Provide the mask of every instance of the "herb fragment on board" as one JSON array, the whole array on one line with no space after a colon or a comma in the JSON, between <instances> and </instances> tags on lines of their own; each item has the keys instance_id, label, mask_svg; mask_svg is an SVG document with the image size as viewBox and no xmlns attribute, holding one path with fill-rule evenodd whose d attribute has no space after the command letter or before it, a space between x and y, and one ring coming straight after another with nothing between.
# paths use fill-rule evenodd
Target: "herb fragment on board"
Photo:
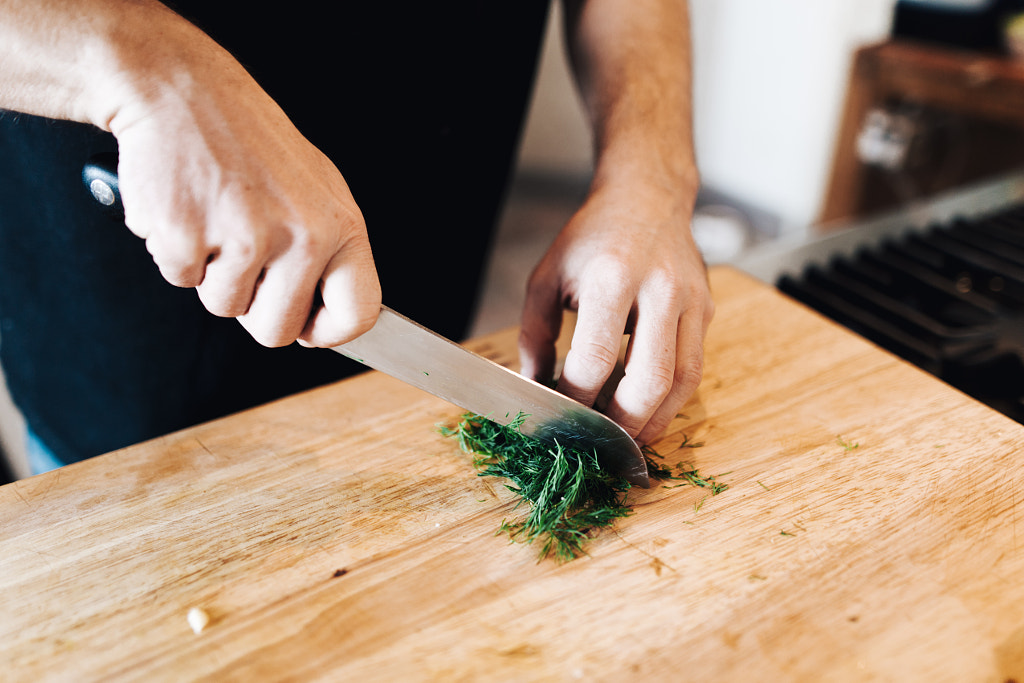
<instances>
[{"instance_id":1,"label":"herb fragment on board","mask_svg":"<svg viewBox=\"0 0 1024 683\"><path fill-rule=\"evenodd\" d=\"M728 484L717 481L716 477L721 475L713 475L707 476L701 475L697 469L685 463L678 463L679 476L674 478L681 479L691 486L708 489L712 495L716 495L728 489Z\"/></svg>"},{"instance_id":2,"label":"herb fragment on board","mask_svg":"<svg viewBox=\"0 0 1024 683\"><path fill-rule=\"evenodd\" d=\"M678 449L687 448L699 448L704 446L704 442L691 442L688 435L684 435L683 440L679 446Z\"/></svg>"},{"instance_id":3,"label":"herb fragment on board","mask_svg":"<svg viewBox=\"0 0 1024 683\"><path fill-rule=\"evenodd\" d=\"M508 479L507 489L521 498L516 507L526 502L530 507L524 519L516 521L503 521L498 533L506 533L513 542L540 544L539 560L553 555L562 562L573 559L584 553L584 547L594 530L609 527L617 520L632 513L624 501L630 486L627 481L602 469L597 461L596 453L548 445L522 434L520 428L526 416L521 414L506 427L478 415L466 414L454 428L442 428L442 433L457 438L463 450L473 454L479 476L494 476Z\"/></svg>"},{"instance_id":4,"label":"herb fragment on board","mask_svg":"<svg viewBox=\"0 0 1024 683\"><path fill-rule=\"evenodd\" d=\"M853 450L859 447L859 443L845 441L842 436L837 436L837 443L844 448L845 451L848 452Z\"/></svg>"},{"instance_id":5,"label":"herb fragment on board","mask_svg":"<svg viewBox=\"0 0 1024 683\"><path fill-rule=\"evenodd\" d=\"M682 462L676 463L677 475L672 467L657 460L664 460L664 456L659 453L649 446L642 446L642 451L647 463L649 476L654 479L661 480L680 480L684 482L670 488L675 488L687 485L710 490L712 495L716 495L728 489L728 484L717 481L719 475L703 476L698 470L687 463ZM703 442L691 443L685 435L684 440L678 449L703 447Z\"/></svg>"},{"instance_id":6,"label":"herb fragment on board","mask_svg":"<svg viewBox=\"0 0 1024 683\"><path fill-rule=\"evenodd\" d=\"M655 458L663 460L665 458L647 444L640 448L646 462L649 477L656 480L665 480L674 478L672 474L672 468L664 463L658 462Z\"/></svg>"}]
</instances>

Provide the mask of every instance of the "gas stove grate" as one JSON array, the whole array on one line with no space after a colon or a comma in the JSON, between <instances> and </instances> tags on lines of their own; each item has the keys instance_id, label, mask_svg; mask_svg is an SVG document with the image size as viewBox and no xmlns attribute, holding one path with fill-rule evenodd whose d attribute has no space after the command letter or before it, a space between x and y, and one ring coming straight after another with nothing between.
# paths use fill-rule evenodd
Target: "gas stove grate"
<instances>
[{"instance_id":1,"label":"gas stove grate","mask_svg":"<svg viewBox=\"0 0 1024 683\"><path fill-rule=\"evenodd\" d=\"M826 266L810 265L799 276L783 275L777 282L778 289L1012 418L1024 424L1024 204L979 218L959 219L865 247L851 255L834 257Z\"/></svg>"}]
</instances>

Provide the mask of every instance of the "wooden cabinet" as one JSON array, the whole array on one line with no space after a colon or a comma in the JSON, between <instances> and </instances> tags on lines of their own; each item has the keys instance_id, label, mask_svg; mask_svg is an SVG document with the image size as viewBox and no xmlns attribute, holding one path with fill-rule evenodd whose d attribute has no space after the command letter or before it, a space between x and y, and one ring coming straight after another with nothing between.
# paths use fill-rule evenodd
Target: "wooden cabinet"
<instances>
[{"instance_id":1,"label":"wooden cabinet","mask_svg":"<svg viewBox=\"0 0 1024 683\"><path fill-rule=\"evenodd\" d=\"M834 156L830 181L820 217L822 222L862 215L892 208L907 200L916 199L1024 165L1024 63L1008 58L903 41L892 41L863 48L855 55ZM857 141L870 111L880 107L911 113L919 127L910 159L899 171L888 171L864 164L857 155Z\"/></svg>"}]
</instances>

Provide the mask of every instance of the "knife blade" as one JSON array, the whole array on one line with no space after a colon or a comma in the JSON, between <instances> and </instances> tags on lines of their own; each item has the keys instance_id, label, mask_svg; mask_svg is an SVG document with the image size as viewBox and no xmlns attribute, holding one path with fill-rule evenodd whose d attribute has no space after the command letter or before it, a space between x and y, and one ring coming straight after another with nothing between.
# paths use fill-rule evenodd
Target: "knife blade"
<instances>
[{"instance_id":1,"label":"knife blade","mask_svg":"<svg viewBox=\"0 0 1024 683\"><path fill-rule=\"evenodd\" d=\"M521 433L548 443L595 452L602 467L635 485L647 488L651 485L644 455L637 444L622 427L601 413L477 354L382 305L380 314L373 328L356 339L334 348L337 352L460 407L506 426L522 415ZM98 203L123 216L115 154L94 156L83 168L82 181Z\"/></svg>"},{"instance_id":2,"label":"knife blade","mask_svg":"<svg viewBox=\"0 0 1024 683\"><path fill-rule=\"evenodd\" d=\"M596 452L600 466L638 486L650 487L645 457L636 442L622 427L601 413L475 353L382 305L380 314L373 328L354 340L333 348L337 352L469 411L506 426L523 414L522 433L547 443Z\"/></svg>"}]
</instances>

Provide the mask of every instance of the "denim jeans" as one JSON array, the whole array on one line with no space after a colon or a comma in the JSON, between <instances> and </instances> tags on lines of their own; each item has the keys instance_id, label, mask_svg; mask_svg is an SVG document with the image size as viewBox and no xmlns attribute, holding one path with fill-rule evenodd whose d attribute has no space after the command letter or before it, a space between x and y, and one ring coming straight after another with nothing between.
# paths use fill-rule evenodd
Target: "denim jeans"
<instances>
[{"instance_id":1,"label":"denim jeans","mask_svg":"<svg viewBox=\"0 0 1024 683\"><path fill-rule=\"evenodd\" d=\"M26 429L25 440L28 460L32 475L39 474L56 469L64 465L36 435L30 429Z\"/></svg>"}]
</instances>

